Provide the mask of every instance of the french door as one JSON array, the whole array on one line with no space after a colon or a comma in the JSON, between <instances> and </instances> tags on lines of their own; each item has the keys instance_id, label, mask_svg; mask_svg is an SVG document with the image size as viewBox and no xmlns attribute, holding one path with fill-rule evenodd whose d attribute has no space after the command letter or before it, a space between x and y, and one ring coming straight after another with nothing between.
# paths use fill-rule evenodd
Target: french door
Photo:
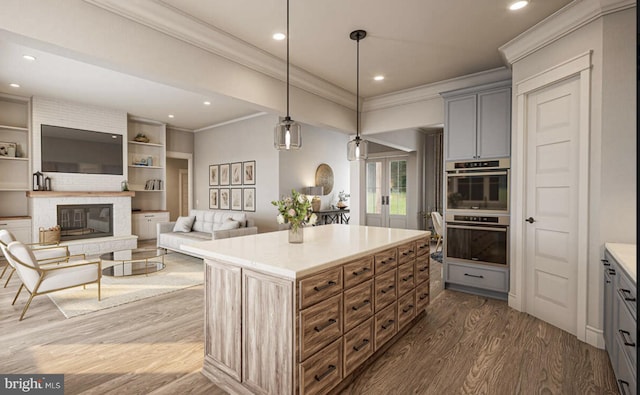
<instances>
[{"instance_id":1,"label":"french door","mask_svg":"<svg viewBox=\"0 0 640 395\"><path fill-rule=\"evenodd\" d=\"M381 158L367 160L366 165L366 225L371 226L397 228L407 228L407 157Z\"/></svg>"}]
</instances>

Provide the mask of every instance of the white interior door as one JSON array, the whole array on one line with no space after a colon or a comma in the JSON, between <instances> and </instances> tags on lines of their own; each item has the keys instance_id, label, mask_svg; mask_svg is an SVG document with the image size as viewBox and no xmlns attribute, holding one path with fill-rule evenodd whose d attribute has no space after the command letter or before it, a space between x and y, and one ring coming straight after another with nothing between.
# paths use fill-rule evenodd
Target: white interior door
<instances>
[{"instance_id":1,"label":"white interior door","mask_svg":"<svg viewBox=\"0 0 640 395\"><path fill-rule=\"evenodd\" d=\"M398 228L407 228L407 158L381 158L368 160L366 164L366 225L371 226Z\"/></svg>"},{"instance_id":2,"label":"white interior door","mask_svg":"<svg viewBox=\"0 0 640 395\"><path fill-rule=\"evenodd\" d=\"M528 219L525 225L526 306L529 313L575 335L577 330L578 235L578 198L579 168L580 80L573 78L527 94L526 123L526 194L525 215Z\"/></svg>"}]
</instances>

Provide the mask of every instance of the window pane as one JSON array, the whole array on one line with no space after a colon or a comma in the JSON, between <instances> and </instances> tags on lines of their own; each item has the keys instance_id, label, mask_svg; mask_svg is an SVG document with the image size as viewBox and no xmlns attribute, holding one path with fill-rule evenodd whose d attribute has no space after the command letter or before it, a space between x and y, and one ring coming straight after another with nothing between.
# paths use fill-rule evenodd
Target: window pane
<instances>
[{"instance_id":1,"label":"window pane","mask_svg":"<svg viewBox=\"0 0 640 395\"><path fill-rule=\"evenodd\" d=\"M404 160L390 161L390 185L389 208L389 215L406 215L406 161Z\"/></svg>"},{"instance_id":2,"label":"window pane","mask_svg":"<svg viewBox=\"0 0 640 395\"><path fill-rule=\"evenodd\" d=\"M382 192L381 187L382 183L381 176L381 162L370 162L366 164L366 188L367 192L366 199L366 212L369 214L381 214L381 202Z\"/></svg>"}]
</instances>

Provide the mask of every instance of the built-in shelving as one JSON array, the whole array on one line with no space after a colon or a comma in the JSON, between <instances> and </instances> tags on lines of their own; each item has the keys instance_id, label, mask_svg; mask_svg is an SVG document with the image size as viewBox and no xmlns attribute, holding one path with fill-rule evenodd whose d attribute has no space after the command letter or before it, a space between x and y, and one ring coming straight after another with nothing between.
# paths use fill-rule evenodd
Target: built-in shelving
<instances>
[{"instance_id":1,"label":"built-in shelving","mask_svg":"<svg viewBox=\"0 0 640 395\"><path fill-rule=\"evenodd\" d=\"M30 99L6 94L0 94L0 202L0 217L26 216L28 212L27 202L24 198L24 192L31 189L30 148L30 114L31 108Z\"/></svg>"},{"instance_id":2,"label":"built-in shelving","mask_svg":"<svg viewBox=\"0 0 640 395\"><path fill-rule=\"evenodd\" d=\"M164 189L146 190L145 186L149 180L160 180L160 184L164 185L166 178L166 124L151 120L134 117L130 117L128 123L128 150L127 165L129 190L137 192L155 192L151 194L138 194L132 201L132 208L143 210L166 210L166 193ZM138 134L143 135L150 141L144 142L134 140Z\"/></svg>"}]
</instances>

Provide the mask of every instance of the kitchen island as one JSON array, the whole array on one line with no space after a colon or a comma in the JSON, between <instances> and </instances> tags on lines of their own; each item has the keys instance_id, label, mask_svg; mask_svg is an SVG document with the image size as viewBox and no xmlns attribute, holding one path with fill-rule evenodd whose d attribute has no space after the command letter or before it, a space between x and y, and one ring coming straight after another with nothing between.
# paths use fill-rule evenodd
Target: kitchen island
<instances>
[{"instance_id":1,"label":"kitchen island","mask_svg":"<svg viewBox=\"0 0 640 395\"><path fill-rule=\"evenodd\" d=\"M429 303L429 232L335 224L325 226L304 228L304 244L289 244L287 230L205 242L181 247L205 258L205 355L203 374L231 393L252 394L306 394L325 393L352 377L356 368L374 359L409 328Z\"/></svg>"}]
</instances>

